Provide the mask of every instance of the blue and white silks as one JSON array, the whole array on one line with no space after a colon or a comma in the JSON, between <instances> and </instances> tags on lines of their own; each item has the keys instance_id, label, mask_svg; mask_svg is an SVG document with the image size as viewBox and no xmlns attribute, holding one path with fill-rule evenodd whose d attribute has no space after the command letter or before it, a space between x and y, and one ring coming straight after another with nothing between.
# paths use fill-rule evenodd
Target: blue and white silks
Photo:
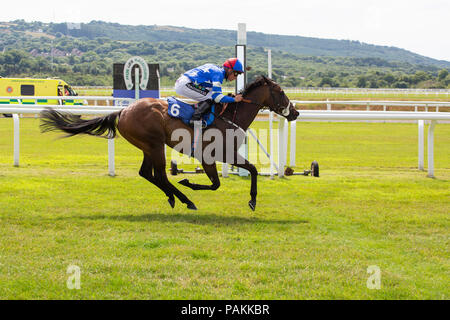
<instances>
[{"instance_id":1,"label":"blue and white silks","mask_svg":"<svg viewBox=\"0 0 450 320\"><path fill-rule=\"evenodd\" d=\"M195 85L198 85L210 91L212 90L212 94L211 98L218 103L232 103L236 101L233 99L235 98L223 95L222 90L222 84L224 80L225 76L225 71L223 67L220 67L213 64L206 64L190 70L184 73L184 76L188 77Z\"/></svg>"},{"instance_id":2,"label":"blue and white silks","mask_svg":"<svg viewBox=\"0 0 450 320\"><path fill-rule=\"evenodd\" d=\"M181 119L185 124L189 125L189 122L192 117L194 113L194 107L191 105L173 97L167 97L168 107L168 114L172 117ZM213 105L210 111L203 115L202 118L205 122L207 126L211 125L215 118L214 114L215 106Z\"/></svg>"}]
</instances>

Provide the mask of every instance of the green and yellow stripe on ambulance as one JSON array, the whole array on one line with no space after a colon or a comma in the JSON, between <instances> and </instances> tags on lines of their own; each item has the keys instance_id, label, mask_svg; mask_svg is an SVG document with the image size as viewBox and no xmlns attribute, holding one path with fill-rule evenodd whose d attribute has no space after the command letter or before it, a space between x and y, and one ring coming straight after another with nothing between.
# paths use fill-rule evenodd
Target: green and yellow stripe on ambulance
<instances>
[{"instance_id":1,"label":"green and yellow stripe on ambulance","mask_svg":"<svg viewBox=\"0 0 450 320\"><path fill-rule=\"evenodd\" d=\"M14 104L35 105L84 105L83 100L71 99L17 99L11 98L13 99L0 99L0 104Z\"/></svg>"},{"instance_id":2,"label":"green and yellow stripe on ambulance","mask_svg":"<svg viewBox=\"0 0 450 320\"><path fill-rule=\"evenodd\" d=\"M84 105L83 100L69 99L62 99L62 104L65 105Z\"/></svg>"},{"instance_id":3,"label":"green and yellow stripe on ambulance","mask_svg":"<svg viewBox=\"0 0 450 320\"><path fill-rule=\"evenodd\" d=\"M15 104L34 105L60 105L59 100L53 99L18 99L12 98L10 99L0 99L0 104Z\"/></svg>"}]
</instances>

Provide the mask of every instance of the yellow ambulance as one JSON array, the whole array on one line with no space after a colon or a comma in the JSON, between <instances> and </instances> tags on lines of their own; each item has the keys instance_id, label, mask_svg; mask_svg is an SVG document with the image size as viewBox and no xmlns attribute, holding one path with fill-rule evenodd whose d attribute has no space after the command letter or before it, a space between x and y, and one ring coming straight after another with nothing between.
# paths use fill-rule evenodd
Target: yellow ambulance
<instances>
[{"instance_id":1,"label":"yellow ambulance","mask_svg":"<svg viewBox=\"0 0 450 320\"><path fill-rule=\"evenodd\" d=\"M59 96L63 97L68 96L77 96L77 93L63 80L55 78L45 79L23 78L4 78L0 77L0 104L29 104L52 105L58 104L69 105L83 105L83 101L74 99L36 99L17 99L16 97L24 97L31 96L46 97L50 96L55 97ZM13 97L15 98L6 98L8 97Z\"/></svg>"}]
</instances>

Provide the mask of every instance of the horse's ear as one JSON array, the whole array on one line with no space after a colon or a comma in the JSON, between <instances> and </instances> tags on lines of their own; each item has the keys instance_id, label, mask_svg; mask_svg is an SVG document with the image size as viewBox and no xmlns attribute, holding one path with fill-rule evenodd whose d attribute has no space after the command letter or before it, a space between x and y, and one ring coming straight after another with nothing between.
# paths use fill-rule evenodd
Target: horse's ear
<instances>
[{"instance_id":1,"label":"horse's ear","mask_svg":"<svg viewBox=\"0 0 450 320\"><path fill-rule=\"evenodd\" d=\"M270 80L269 82L269 77L268 79L265 75L261 75L262 79L264 80L265 84L269 84Z\"/></svg>"}]
</instances>

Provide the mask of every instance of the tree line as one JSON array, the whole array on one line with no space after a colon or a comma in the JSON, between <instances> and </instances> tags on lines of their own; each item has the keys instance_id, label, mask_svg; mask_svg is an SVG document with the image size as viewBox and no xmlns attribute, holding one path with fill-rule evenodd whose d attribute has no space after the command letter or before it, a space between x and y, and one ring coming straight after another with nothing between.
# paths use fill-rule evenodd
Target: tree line
<instances>
[{"instance_id":1,"label":"tree line","mask_svg":"<svg viewBox=\"0 0 450 320\"><path fill-rule=\"evenodd\" d=\"M172 42L127 41L113 40L107 37L98 37L93 39L69 36L59 32L54 35L40 31L31 33L24 30L6 30L0 27L0 77L60 77L73 85L102 86L112 86L112 63L124 62L132 56L139 55L149 63L160 63L161 85L171 87L179 75L191 68L206 63L222 64L224 60L234 55L234 46L224 46L195 43ZM272 50L272 78L283 86L294 87L349 87L372 88L450 88L450 78L448 69L436 66L390 61L375 57L353 57L309 56ZM261 74L267 74L267 53L263 47L248 46L248 64L253 69L247 73L249 82Z\"/></svg>"}]
</instances>

